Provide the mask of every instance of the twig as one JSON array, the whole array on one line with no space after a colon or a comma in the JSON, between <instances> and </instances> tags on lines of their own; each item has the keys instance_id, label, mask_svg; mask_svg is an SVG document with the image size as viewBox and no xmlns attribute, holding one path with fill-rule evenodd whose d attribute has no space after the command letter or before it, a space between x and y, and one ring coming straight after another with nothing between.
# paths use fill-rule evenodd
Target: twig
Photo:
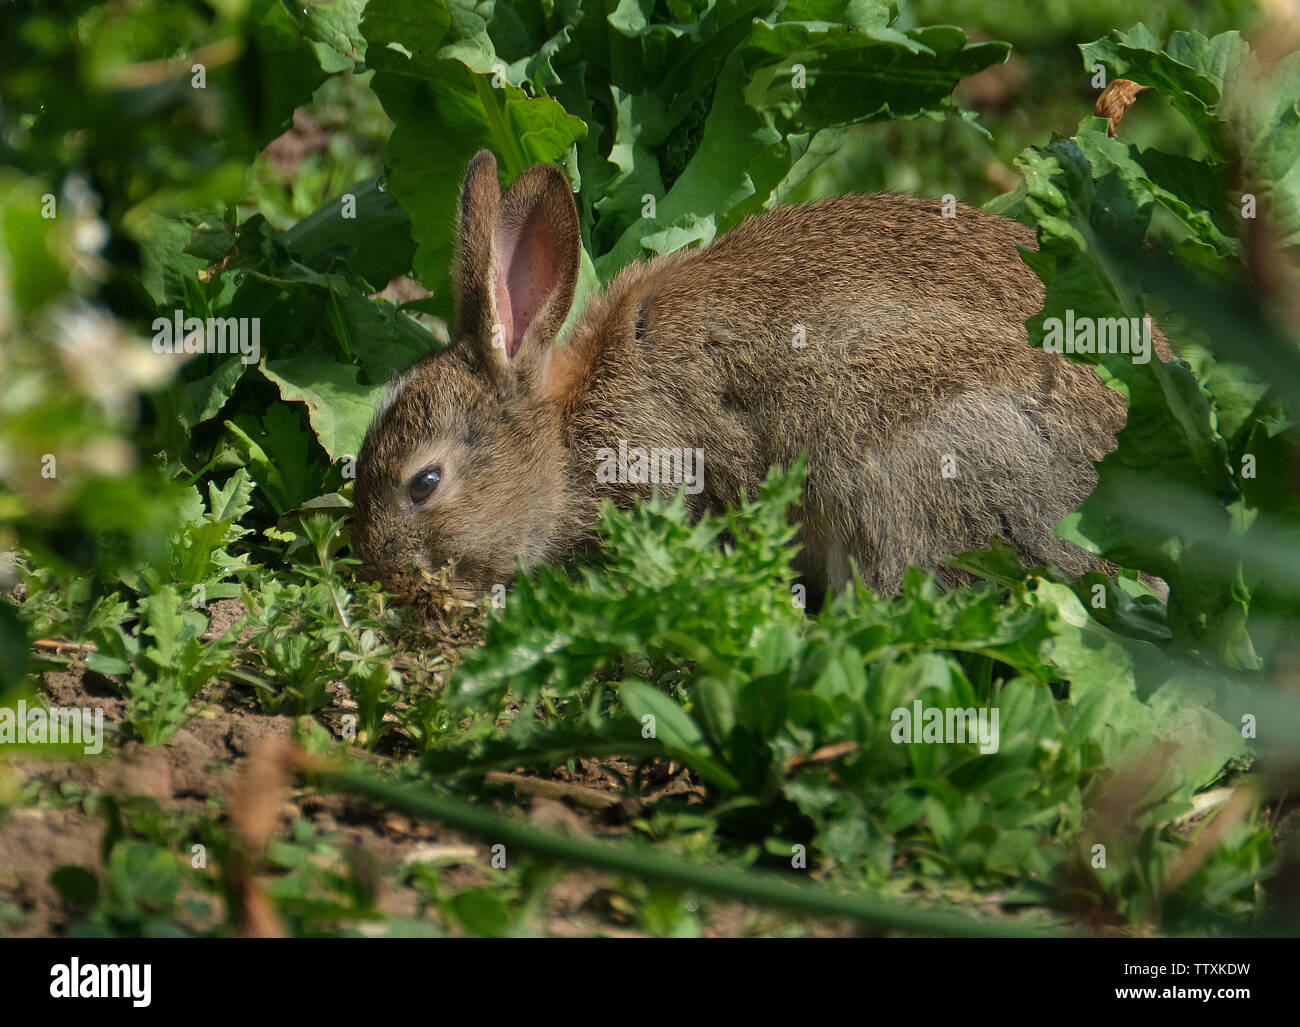
<instances>
[{"instance_id":1,"label":"twig","mask_svg":"<svg viewBox=\"0 0 1300 1027\"><path fill-rule=\"evenodd\" d=\"M848 741L825 746L805 756L798 754L791 758L786 768L787 773L799 768L819 764L828 763L855 752L858 748L858 743L854 741Z\"/></svg>"},{"instance_id":2,"label":"twig","mask_svg":"<svg viewBox=\"0 0 1300 1027\"><path fill-rule=\"evenodd\" d=\"M485 776L485 781L498 784L508 784L518 791L553 798L570 798L583 805L594 808L606 808L617 805L624 801L621 797L588 786L499 771L490 771Z\"/></svg>"},{"instance_id":3,"label":"twig","mask_svg":"<svg viewBox=\"0 0 1300 1027\"><path fill-rule=\"evenodd\" d=\"M56 654L73 653L77 655L84 655L98 651L97 644L89 642L75 642L58 639L37 639L30 643L32 648L55 652ZM221 638L229 632L221 631L209 630L200 636L200 641L209 642Z\"/></svg>"},{"instance_id":4,"label":"twig","mask_svg":"<svg viewBox=\"0 0 1300 1027\"><path fill-rule=\"evenodd\" d=\"M77 643L69 641L54 639L38 639L31 642L32 648L52 651L59 655L69 652L78 655L83 655L87 653L97 651L97 647L92 643Z\"/></svg>"}]
</instances>

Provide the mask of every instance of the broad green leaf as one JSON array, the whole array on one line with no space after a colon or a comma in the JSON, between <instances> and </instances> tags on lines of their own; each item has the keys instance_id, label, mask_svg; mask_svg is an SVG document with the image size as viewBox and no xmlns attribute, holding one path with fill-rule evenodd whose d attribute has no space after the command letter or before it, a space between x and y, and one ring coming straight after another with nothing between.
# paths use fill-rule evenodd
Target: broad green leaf
<instances>
[{"instance_id":1,"label":"broad green leaf","mask_svg":"<svg viewBox=\"0 0 1300 1027\"><path fill-rule=\"evenodd\" d=\"M771 205L790 188L786 177L808 173L799 163L818 133L863 121L952 110L949 93L960 78L1006 59L1007 47L1000 43L968 44L959 29L918 29L906 34L885 27L859 28L825 22L755 21L748 39L729 55L721 70L711 106L696 151L679 178L657 202L655 218L634 221L609 253L596 257L596 267L605 278L650 247L643 240L664 229L693 225L693 238L710 237L737 223L746 214Z\"/></svg>"},{"instance_id":2,"label":"broad green leaf","mask_svg":"<svg viewBox=\"0 0 1300 1027\"><path fill-rule=\"evenodd\" d=\"M659 690L642 682L630 679L620 683L618 692L620 700L631 715L644 725L648 716L653 718L655 737L661 741L668 752L687 762L704 777L721 787L734 790L740 785L711 755L700 728L676 701Z\"/></svg>"},{"instance_id":3,"label":"broad green leaf","mask_svg":"<svg viewBox=\"0 0 1300 1027\"><path fill-rule=\"evenodd\" d=\"M362 27L368 41L368 65L375 70L374 87L396 127L389 142L387 186L411 216L412 235L418 246L414 267L422 283L433 292L445 317L450 311L449 270L453 252L457 194L470 158L481 148L491 149L499 159L504 186L530 164L560 161L586 132L585 125L548 97L530 98L520 87L497 77L492 65L498 63L482 19L471 4L439 0L413 8L401 0L371 0Z\"/></svg>"},{"instance_id":4,"label":"broad green leaf","mask_svg":"<svg viewBox=\"0 0 1300 1027\"><path fill-rule=\"evenodd\" d=\"M306 403L315 434L331 460L358 453L366 430L385 390L385 385L366 386L358 383L357 367L309 357L299 357L286 360L265 362L260 367L261 372L278 387L283 400Z\"/></svg>"}]
</instances>

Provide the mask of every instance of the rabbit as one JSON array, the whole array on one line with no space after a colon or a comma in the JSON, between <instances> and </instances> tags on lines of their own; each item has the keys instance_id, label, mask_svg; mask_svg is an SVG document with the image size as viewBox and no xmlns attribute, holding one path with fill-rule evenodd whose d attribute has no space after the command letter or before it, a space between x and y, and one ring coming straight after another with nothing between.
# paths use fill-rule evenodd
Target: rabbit
<instances>
[{"instance_id":1,"label":"rabbit","mask_svg":"<svg viewBox=\"0 0 1300 1027\"><path fill-rule=\"evenodd\" d=\"M448 349L427 356L394 380L366 435L356 466L352 540L364 574L397 590L448 566L452 594L471 598L513 581L517 566L557 560L595 545L598 510L605 499L624 509L653 493L643 454L659 449L695 516L755 495L769 469L808 454L795 567L811 598L843 590L855 574L880 595L895 594L909 565L931 569L951 585L966 581L941 559L1001 539L1028 565L1052 564L1071 576L1114 567L1053 534L1053 526L1086 498L1097 481L1094 463L1111 450L1126 418L1125 402L1090 367L1030 345L1023 323L1043 306L1044 285L1020 259L1016 244L1035 249L1034 232L1011 220L963 205L944 218L940 201L893 194L851 195L751 215L711 244L631 264L588 301L561 346L557 341L578 282L581 238L572 190L558 166L525 169L502 196L495 158L485 149L468 166L460 203L453 297L459 331ZM1161 360L1171 356L1162 335L1154 343Z\"/></svg>"}]
</instances>

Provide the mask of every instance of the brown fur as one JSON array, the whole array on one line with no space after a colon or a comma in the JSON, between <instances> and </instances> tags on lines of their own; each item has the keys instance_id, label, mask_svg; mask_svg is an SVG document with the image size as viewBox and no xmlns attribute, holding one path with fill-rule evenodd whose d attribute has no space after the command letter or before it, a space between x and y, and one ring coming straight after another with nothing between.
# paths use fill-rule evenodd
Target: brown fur
<instances>
[{"instance_id":1,"label":"brown fur","mask_svg":"<svg viewBox=\"0 0 1300 1027\"><path fill-rule=\"evenodd\" d=\"M1034 246L1034 234L1014 222L962 205L953 218L940 217L940 202L897 195L849 196L752 216L707 248L679 252L627 268L585 308L564 347L554 345L577 281L580 242L573 195L556 167L529 168L500 198L495 161L484 151L471 162L463 195L455 294L461 334L449 351L426 358L400 379L368 434L358 461L354 545L370 572L390 580L411 564L429 572L450 561L458 584L472 594L511 580L517 559L530 566L589 545L601 500L625 507L653 486L597 482L596 450L620 445L704 450L703 491L687 497L693 512L716 511L755 491L769 468L808 454L798 566L812 595L844 586L855 564L867 584L885 594L896 590L907 565L940 569L940 558L1002 539L1028 563L1051 562L1072 576L1108 565L1053 535L1052 527L1084 499L1096 483L1094 463L1110 450L1126 416L1124 402L1091 368L1029 346L1023 323L1043 306L1043 284L1020 260L1015 244ZM434 497L417 507L406 492L412 475L436 463L445 473ZM505 346L492 346L492 330L504 320L508 325ZM955 457L956 477L942 476L944 454ZM804 327L806 346L794 347L796 324Z\"/></svg>"}]
</instances>

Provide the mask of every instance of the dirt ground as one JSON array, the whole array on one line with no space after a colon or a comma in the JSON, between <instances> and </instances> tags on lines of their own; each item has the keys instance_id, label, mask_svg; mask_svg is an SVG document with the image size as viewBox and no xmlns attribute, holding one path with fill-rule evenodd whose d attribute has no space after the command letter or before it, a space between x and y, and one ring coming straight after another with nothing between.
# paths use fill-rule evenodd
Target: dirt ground
<instances>
[{"instance_id":1,"label":"dirt ground","mask_svg":"<svg viewBox=\"0 0 1300 1027\"><path fill-rule=\"evenodd\" d=\"M13 760L0 766L0 782L11 792L38 782L56 793L65 788L78 795L147 796L166 812L211 813L213 798L228 812L233 784L266 742L288 742L293 735L294 717L267 715L243 691L220 683L199 696L208 706L160 746L117 742L126 704L76 658L65 670L44 673L40 686L51 706L103 708L106 742L104 754L73 761ZM441 884L448 892L489 883L489 846L432 822L418 821L361 799L294 786L286 791L270 836L283 836L297 821L306 821L340 851L356 855L379 870L378 908L390 918L407 919L418 916L416 891L397 883L401 868L415 862L437 863ZM42 803L14 808L0 824L0 901L20 911L22 923L4 925L9 937L58 937L80 918L47 881L50 872L63 864L84 866L99 874L104 817L87 815L78 802L59 806ZM626 798L614 772L630 779L636 768L623 760L587 761L542 776L525 770L489 775L503 806L522 812L537 826L608 838L627 832L627 821L665 794L688 794L698 788L671 763L647 769L640 798ZM530 927L555 936L640 936L634 920L621 916L606 874L575 868L550 888L542 915ZM734 903L711 903L706 936L736 936L762 912ZM321 715L327 724L352 704L341 691ZM239 612L212 604L213 629L222 630ZM847 924L810 926L814 934L851 934ZM437 924L436 910L426 914Z\"/></svg>"}]
</instances>

